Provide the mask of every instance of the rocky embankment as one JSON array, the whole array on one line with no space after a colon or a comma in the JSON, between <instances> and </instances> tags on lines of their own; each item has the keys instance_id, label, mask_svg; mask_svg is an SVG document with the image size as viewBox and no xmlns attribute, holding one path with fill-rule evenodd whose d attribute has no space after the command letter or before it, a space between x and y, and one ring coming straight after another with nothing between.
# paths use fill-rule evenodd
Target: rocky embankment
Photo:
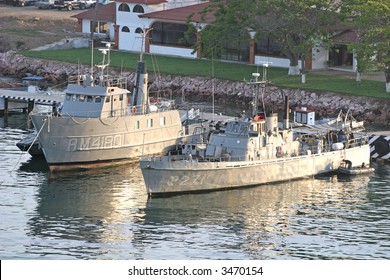
<instances>
[{"instance_id":1,"label":"rocky embankment","mask_svg":"<svg viewBox=\"0 0 390 280\"><path fill-rule=\"evenodd\" d=\"M264 96L265 104L272 105L274 110L283 108L284 96L288 95L291 108L300 107L306 107L311 110L315 110L317 118L336 116L343 109L345 113L349 108L357 120L363 120L369 125L381 127L387 129L389 128L390 116L389 106L390 100L374 98L343 95L332 93L318 93L295 89L282 89L275 87L268 87ZM89 67L40 59L29 58L10 52L0 53L0 74L5 76L18 77L22 78L31 75L40 75L53 84L66 83L69 76L73 76L79 73L88 73ZM158 80L152 81L151 88L151 92L158 89L169 91L177 95L185 94L186 98L193 100L209 100L212 94L213 82L211 78L199 77L190 77L167 75L161 75ZM214 94L216 102L221 103L233 104L245 108L249 108L248 104L252 99L253 87L243 82L235 82L215 79ZM130 85L134 81L135 73L129 72L121 74L127 75ZM150 74L150 79L154 76Z\"/></svg>"}]
</instances>

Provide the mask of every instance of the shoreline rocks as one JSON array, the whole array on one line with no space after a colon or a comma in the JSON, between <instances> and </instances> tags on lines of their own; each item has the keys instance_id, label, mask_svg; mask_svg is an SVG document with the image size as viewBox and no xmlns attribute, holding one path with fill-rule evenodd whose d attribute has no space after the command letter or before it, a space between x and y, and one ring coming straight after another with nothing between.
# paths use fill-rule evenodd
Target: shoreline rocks
<instances>
[{"instance_id":1,"label":"shoreline rocks","mask_svg":"<svg viewBox=\"0 0 390 280\"><path fill-rule=\"evenodd\" d=\"M264 93L264 102L274 110L283 109L284 96L289 96L290 106L292 110L297 107L305 107L309 110L315 110L317 118L337 116L340 110L346 111L351 110L354 117L359 121L363 120L370 125L383 127L389 129L390 121L390 110L389 112L390 99L342 95L329 92L314 92L297 89L286 89L273 86L269 86ZM244 104L248 105L252 100L254 90L252 86L244 82L223 80L206 77L191 77L172 75L159 75L158 79L153 79L153 75L149 75L150 83L150 92L160 90L171 92L174 96L183 95L188 99L193 100L210 100L212 95L213 81L214 83L214 94L215 102L230 104L234 104L240 107ZM18 78L34 75L38 75L42 76L50 83L56 85L61 84L65 84L70 76L74 76L80 73L89 73L91 67L41 59L30 58L19 55L14 52L10 51L4 53L0 53L0 75L8 76ZM128 78L130 87L135 79L135 73L131 72L121 73Z\"/></svg>"}]
</instances>

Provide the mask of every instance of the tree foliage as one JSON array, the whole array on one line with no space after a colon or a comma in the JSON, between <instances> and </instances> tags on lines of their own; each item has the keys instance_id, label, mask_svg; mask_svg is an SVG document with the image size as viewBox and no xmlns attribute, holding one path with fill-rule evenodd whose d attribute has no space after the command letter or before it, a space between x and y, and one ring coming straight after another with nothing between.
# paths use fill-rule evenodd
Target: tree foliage
<instances>
[{"instance_id":1,"label":"tree foliage","mask_svg":"<svg viewBox=\"0 0 390 280\"><path fill-rule=\"evenodd\" d=\"M320 42L324 39L337 19L337 15L334 11L338 10L338 0L249 0L245 1L239 0L212 0L210 5L205 13L214 13L215 17L214 23L205 28L201 34L203 49L206 55L210 55L211 52L216 53L221 53L227 44L236 46L244 40L248 43L250 39L249 32L251 31L256 32L257 38L266 36L271 38L282 47L282 52L290 59L290 74L297 74L298 64L298 59L304 59L308 52Z\"/></svg>"},{"instance_id":2,"label":"tree foliage","mask_svg":"<svg viewBox=\"0 0 390 280\"><path fill-rule=\"evenodd\" d=\"M379 70L384 71L387 85L387 91L390 92L390 6L390 0L347 0L344 5L343 10L346 20L357 34L357 41L353 44L350 45L350 50L354 52L357 60L358 71L361 72L366 71L368 67L375 67Z\"/></svg>"},{"instance_id":3,"label":"tree foliage","mask_svg":"<svg viewBox=\"0 0 390 280\"><path fill-rule=\"evenodd\" d=\"M309 54L311 50L319 44L331 43L329 39L339 31L340 23L344 23L344 28L350 27L357 34L357 41L349 46L358 60L357 67L358 72L362 72L373 66L385 72L387 91L390 92L390 0L211 0L207 9L202 12L204 16L212 14L215 21L201 30L201 39L196 47L202 46L203 54L209 57L221 55L226 48L239 48L244 44L248 45L251 38L250 34L256 34L254 39L265 38L270 38L282 48L282 52L289 58L290 62L289 74L298 74L298 60L305 61L305 57Z\"/></svg>"},{"instance_id":4,"label":"tree foliage","mask_svg":"<svg viewBox=\"0 0 390 280\"><path fill-rule=\"evenodd\" d=\"M220 57L227 46L233 47L237 47L244 42L248 43L250 38L248 32L248 31L253 25L253 20L256 5L258 1L253 1L231 0L227 1L219 0L212 0L212 2L202 13L203 18L210 14L214 15L215 21L211 24L206 26L201 32L201 39L195 47L202 46L202 55L208 57L215 56ZM190 34L194 30L189 30L186 34ZM190 16L189 22L191 22L191 18ZM192 26L193 29L197 27Z\"/></svg>"}]
</instances>

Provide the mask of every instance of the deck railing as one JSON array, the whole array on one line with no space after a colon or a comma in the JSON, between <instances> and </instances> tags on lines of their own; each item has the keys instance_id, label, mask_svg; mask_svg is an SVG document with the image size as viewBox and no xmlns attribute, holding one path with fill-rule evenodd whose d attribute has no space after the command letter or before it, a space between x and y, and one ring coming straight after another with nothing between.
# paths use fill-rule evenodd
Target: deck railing
<instances>
[{"instance_id":1,"label":"deck railing","mask_svg":"<svg viewBox=\"0 0 390 280\"><path fill-rule=\"evenodd\" d=\"M152 161L170 161L181 160L198 162L202 161L213 162L231 162L264 160L264 161L277 159L284 160L292 159L299 156L319 155L325 152L336 151L331 143L327 143L324 145L308 145L301 147L297 150L295 154L287 153L289 154L282 154L277 157L275 152L271 156L255 157L250 157L249 155L243 156L232 156L225 154L219 157L208 156L204 157L196 157L191 155L185 154L181 154L173 156L162 157L158 156L154 157L146 157L142 159ZM362 135L361 137L348 140L341 149L337 150L343 150L357 147L368 144L369 137L366 135Z\"/></svg>"},{"instance_id":2,"label":"deck railing","mask_svg":"<svg viewBox=\"0 0 390 280\"><path fill-rule=\"evenodd\" d=\"M93 118L100 117L105 117L103 118L112 117L123 117L128 116L139 115L141 111L141 105L135 106L131 106L129 105L124 108L106 110L100 111L102 110L94 110L86 111L88 110L69 112L64 112L59 108L55 109L50 112L43 113L46 115L54 116L69 117ZM172 110L172 108L161 106L157 106L157 112L163 112Z\"/></svg>"},{"instance_id":3,"label":"deck railing","mask_svg":"<svg viewBox=\"0 0 390 280\"><path fill-rule=\"evenodd\" d=\"M76 76L71 76L67 79L69 84L88 85L88 83L93 83L91 84L96 85L104 87L118 87L124 89L126 89L128 85L126 77L120 77L122 76L115 77L107 75L100 77L93 78L86 75L80 75Z\"/></svg>"}]
</instances>

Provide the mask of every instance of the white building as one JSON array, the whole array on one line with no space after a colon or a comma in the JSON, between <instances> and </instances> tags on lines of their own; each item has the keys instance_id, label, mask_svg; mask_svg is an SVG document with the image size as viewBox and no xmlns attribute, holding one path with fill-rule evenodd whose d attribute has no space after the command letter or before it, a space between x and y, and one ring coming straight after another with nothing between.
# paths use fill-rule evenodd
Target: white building
<instances>
[{"instance_id":1,"label":"white building","mask_svg":"<svg viewBox=\"0 0 390 280\"><path fill-rule=\"evenodd\" d=\"M187 29L187 20L189 15L193 15L193 19L200 28L214 21L211 15L203 21L199 14L209 3L208 1L196 0L118 0L107 5L92 9L73 16L78 19L78 31L91 35L94 19L97 23L94 31L95 35L106 37L115 42L115 48L122 50L137 52L143 51L147 53L177 56L188 58L198 58L202 57L201 50L194 51L192 47L199 34L195 35L187 41L183 40L183 35ZM245 44L239 49L226 49L226 53L222 59L245 62L252 64L261 64L266 62L276 67L289 67L289 59L282 54L280 48L268 38L262 38ZM306 69L323 69L329 66L342 68L346 70L355 70L355 61L352 54L347 52L346 43L341 39L352 33L340 32L337 39L340 44L329 50L323 47L314 48L306 63Z\"/></svg>"}]
</instances>

